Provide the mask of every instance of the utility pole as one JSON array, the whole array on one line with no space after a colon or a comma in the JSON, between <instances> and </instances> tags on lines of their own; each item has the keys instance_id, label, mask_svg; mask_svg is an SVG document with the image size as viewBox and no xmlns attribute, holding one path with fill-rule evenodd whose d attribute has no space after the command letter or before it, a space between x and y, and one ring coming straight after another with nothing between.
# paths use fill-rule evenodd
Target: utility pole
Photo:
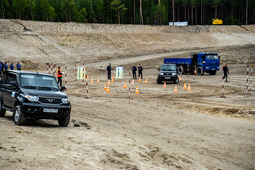
<instances>
[{"instance_id":1,"label":"utility pole","mask_svg":"<svg viewBox=\"0 0 255 170\"><path fill-rule=\"evenodd\" d=\"M248 0L246 0L246 25L248 25Z\"/></svg>"},{"instance_id":2,"label":"utility pole","mask_svg":"<svg viewBox=\"0 0 255 170\"><path fill-rule=\"evenodd\" d=\"M174 0L172 0L172 5L173 17L173 26L174 24L175 16L174 12L175 14L174 7Z\"/></svg>"}]
</instances>

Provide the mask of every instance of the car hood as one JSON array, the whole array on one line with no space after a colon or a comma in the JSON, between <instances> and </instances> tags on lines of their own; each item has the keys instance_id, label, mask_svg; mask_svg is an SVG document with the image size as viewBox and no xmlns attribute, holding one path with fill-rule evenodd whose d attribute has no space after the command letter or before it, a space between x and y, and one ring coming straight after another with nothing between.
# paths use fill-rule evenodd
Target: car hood
<instances>
[{"instance_id":1,"label":"car hood","mask_svg":"<svg viewBox=\"0 0 255 170\"><path fill-rule=\"evenodd\" d=\"M23 91L25 95L29 95L33 96L44 97L61 98L64 98L68 96L64 93L59 91L48 91L38 90L26 89L22 88L21 90Z\"/></svg>"},{"instance_id":2,"label":"car hood","mask_svg":"<svg viewBox=\"0 0 255 170\"><path fill-rule=\"evenodd\" d=\"M176 71L160 71L160 73L176 73Z\"/></svg>"}]
</instances>

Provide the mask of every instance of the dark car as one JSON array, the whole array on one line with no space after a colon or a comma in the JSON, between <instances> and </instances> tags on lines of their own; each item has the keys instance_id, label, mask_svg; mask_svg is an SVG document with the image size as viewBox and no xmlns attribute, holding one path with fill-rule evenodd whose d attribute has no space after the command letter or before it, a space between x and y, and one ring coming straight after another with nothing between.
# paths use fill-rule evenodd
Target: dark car
<instances>
[{"instance_id":1,"label":"dark car","mask_svg":"<svg viewBox=\"0 0 255 170\"><path fill-rule=\"evenodd\" d=\"M66 88L61 86L61 90L54 76L47 74L35 72L31 72L14 70L8 70L2 77L0 84L0 117L6 116L5 115L6 110L13 112L13 117L15 125L20 125L24 124L25 120L30 118L37 119L53 119L58 120L59 126L68 126L70 119L71 109L71 105L66 94L62 92Z\"/></svg>"},{"instance_id":2,"label":"dark car","mask_svg":"<svg viewBox=\"0 0 255 170\"><path fill-rule=\"evenodd\" d=\"M176 65L174 64L162 64L160 68L159 69L160 72L159 72L157 80L157 83L160 84L165 81L167 82L168 81L172 81L177 84L179 83L179 81Z\"/></svg>"}]
</instances>

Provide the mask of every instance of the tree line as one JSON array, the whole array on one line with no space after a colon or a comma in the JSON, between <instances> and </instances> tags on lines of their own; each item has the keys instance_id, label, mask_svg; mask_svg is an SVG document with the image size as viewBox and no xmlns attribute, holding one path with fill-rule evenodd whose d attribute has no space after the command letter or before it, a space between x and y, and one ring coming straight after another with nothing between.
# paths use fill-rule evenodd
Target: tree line
<instances>
[{"instance_id":1,"label":"tree line","mask_svg":"<svg viewBox=\"0 0 255 170\"><path fill-rule=\"evenodd\" d=\"M249 24L255 24L255 0L0 0L0 18L7 19L16 19L40 21L65 22L97 23L116 24L116 23L123 24L150 24L165 25L169 22L188 21L188 25L205 25L212 24L212 19L217 18L223 20L223 24Z\"/></svg>"}]
</instances>

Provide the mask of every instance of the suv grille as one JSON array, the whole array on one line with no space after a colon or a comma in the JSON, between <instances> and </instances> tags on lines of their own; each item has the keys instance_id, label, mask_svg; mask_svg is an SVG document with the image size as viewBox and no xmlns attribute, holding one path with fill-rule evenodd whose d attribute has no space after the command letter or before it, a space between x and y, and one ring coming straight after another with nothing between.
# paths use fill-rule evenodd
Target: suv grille
<instances>
[{"instance_id":1,"label":"suv grille","mask_svg":"<svg viewBox=\"0 0 255 170\"><path fill-rule=\"evenodd\" d=\"M39 101L39 102L43 103L56 104L61 104L62 102L62 100L61 99L51 98L41 98L40 96Z\"/></svg>"},{"instance_id":2,"label":"suv grille","mask_svg":"<svg viewBox=\"0 0 255 170\"><path fill-rule=\"evenodd\" d=\"M164 75L172 75L172 73L164 73Z\"/></svg>"}]
</instances>

